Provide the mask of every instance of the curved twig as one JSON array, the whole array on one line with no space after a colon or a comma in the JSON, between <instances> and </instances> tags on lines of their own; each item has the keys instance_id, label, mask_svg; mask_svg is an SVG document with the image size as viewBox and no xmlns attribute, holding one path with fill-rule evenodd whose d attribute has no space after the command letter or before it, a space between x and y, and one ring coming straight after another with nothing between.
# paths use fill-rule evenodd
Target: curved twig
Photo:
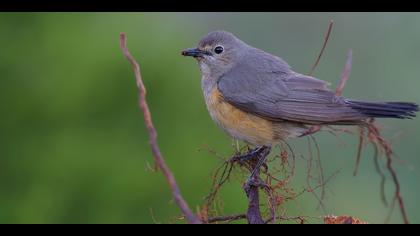
<instances>
[{"instance_id":1,"label":"curved twig","mask_svg":"<svg viewBox=\"0 0 420 236\"><path fill-rule=\"evenodd\" d=\"M347 81L349 78L352 66L352 57L353 53L351 49L350 48L348 55L344 70L343 71L339 84L337 85L336 92L336 96L341 96Z\"/></svg>"},{"instance_id":2,"label":"curved twig","mask_svg":"<svg viewBox=\"0 0 420 236\"><path fill-rule=\"evenodd\" d=\"M151 149L157 165L164 175L167 181L172 192L173 197L176 203L179 207L189 223L198 224L202 222L193 214L185 200L183 198L174 176L166 164L164 159L161 153L157 143L157 132L153 124L150 111L147 104L146 99L146 90L142 80L140 70L140 66L131 54L128 49L126 45L126 37L125 33L120 33L120 46L124 55L132 66L133 70L135 74L136 81L139 92L139 106L144 115L144 121L149 133Z\"/></svg>"},{"instance_id":3,"label":"curved twig","mask_svg":"<svg viewBox=\"0 0 420 236\"><path fill-rule=\"evenodd\" d=\"M325 36L323 45L322 46L320 53L319 53L317 58L309 73L309 75L312 75L315 69L318 65L325 49L327 44L332 30L333 24L334 23L333 20L330 20L329 26L327 32Z\"/></svg>"},{"instance_id":4,"label":"curved twig","mask_svg":"<svg viewBox=\"0 0 420 236\"><path fill-rule=\"evenodd\" d=\"M373 120L369 121L367 127L369 132L368 136L370 140L374 145L377 144L381 148L385 155L386 159L386 167L391 175L395 187L394 198L391 208L392 209L396 200L398 202L403 221L405 224L409 224L408 216L405 209L405 205L403 199L401 195L401 189L399 181L395 170L392 163L394 157L394 153L391 147L387 141L383 138L378 127L373 123Z\"/></svg>"}]
</instances>

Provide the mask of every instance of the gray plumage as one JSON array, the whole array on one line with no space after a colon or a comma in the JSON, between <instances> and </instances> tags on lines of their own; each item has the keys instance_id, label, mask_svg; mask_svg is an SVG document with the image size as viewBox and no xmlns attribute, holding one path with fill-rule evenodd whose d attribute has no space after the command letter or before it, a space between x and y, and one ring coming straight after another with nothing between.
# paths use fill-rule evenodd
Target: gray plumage
<instances>
[{"instance_id":1,"label":"gray plumage","mask_svg":"<svg viewBox=\"0 0 420 236\"><path fill-rule=\"evenodd\" d=\"M267 118L275 120L285 120L294 121L311 124L330 123L347 121L352 122L366 117L348 106L343 98L335 96L327 87L327 83L309 76L305 76L292 71L285 65L274 57L257 49L249 49L249 54L244 56L233 68L221 77L218 82L218 87L226 101L248 112Z\"/></svg>"},{"instance_id":2,"label":"gray plumage","mask_svg":"<svg viewBox=\"0 0 420 236\"><path fill-rule=\"evenodd\" d=\"M328 87L328 83L310 76L303 75L292 71L289 65L280 58L248 45L230 33L222 31L216 31L208 34L199 42L199 48L207 48L204 50L213 50L216 45L221 45L224 49L223 54L217 55L211 51L206 51L208 53L200 62L203 74L208 73L215 83L226 101L239 109L266 119L277 121L283 120L306 124L357 124L370 117L411 118L418 109L418 105L412 103L398 102L389 103L383 102L365 102L352 100L337 96Z\"/></svg>"}]
</instances>

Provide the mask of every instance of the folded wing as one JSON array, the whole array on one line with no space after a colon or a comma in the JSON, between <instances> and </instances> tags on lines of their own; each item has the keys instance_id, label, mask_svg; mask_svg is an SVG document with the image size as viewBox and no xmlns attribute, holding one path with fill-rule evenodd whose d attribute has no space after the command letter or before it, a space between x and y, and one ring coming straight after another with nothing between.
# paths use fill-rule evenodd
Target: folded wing
<instances>
[{"instance_id":1,"label":"folded wing","mask_svg":"<svg viewBox=\"0 0 420 236\"><path fill-rule=\"evenodd\" d=\"M232 70L220 78L218 82L218 87L226 101L244 111L272 120L285 120L310 124L330 124L357 123L368 116L348 106L347 102L344 98L335 96L333 92L328 89L328 84L324 81L312 77L299 74L290 70L288 65L281 60L276 60L277 58L263 52L258 51L259 56L254 58L248 58L243 60Z\"/></svg>"}]
</instances>

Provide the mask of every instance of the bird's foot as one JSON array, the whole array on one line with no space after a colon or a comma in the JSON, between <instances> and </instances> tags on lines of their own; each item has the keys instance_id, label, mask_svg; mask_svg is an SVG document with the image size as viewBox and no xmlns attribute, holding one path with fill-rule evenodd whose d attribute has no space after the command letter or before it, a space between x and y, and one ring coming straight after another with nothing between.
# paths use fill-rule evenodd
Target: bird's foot
<instances>
[{"instance_id":1,"label":"bird's foot","mask_svg":"<svg viewBox=\"0 0 420 236\"><path fill-rule=\"evenodd\" d=\"M268 147L262 146L260 147L259 147L252 149L247 152L246 153L233 156L230 160L230 162L238 162L242 164L246 162L247 161L251 160L258 157L261 152L264 151L265 147L266 148Z\"/></svg>"},{"instance_id":2,"label":"bird's foot","mask_svg":"<svg viewBox=\"0 0 420 236\"><path fill-rule=\"evenodd\" d=\"M246 190L252 187L258 187L265 188L269 186L259 177L257 179L256 176L252 176L252 175L248 177L246 182L245 183L245 190Z\"/></svg>"},{"instance_id":3,"label":"bird's foot","mask_svg":"<svg viewBox=\"0 0 420 236\"><path fill-rule=\"evenodd\" d=\"M241 155L237 155L231 158L230 161L231 163L238 162L241 164L245 164L246 162L251 161L247 164L249 164L251 172L251 174L248 178L245 184L245 188L250 188L251 186L260 187L265 187L264 182L259 178L260 169L265 163L267 157L271 151L271 147L265 146L261 146L248 151L247 153Z\"/></svg>"},{"instance_id":4,"label":"bird's foot","mask_svg":"<svg viewBox=\"0 0 420 236\"><path fill-rule=\"evenodd\" d=\"M244 189L246 192L248 196L252 188L266 188L268 187L266 183L260 178L260 168L264 165L267 158L271 150L271 147L265 147L264 145L257 155L258 159L257 162L255 162L251 163L251 167L252 169L251 174L247 179L244 186Z\"/></svg>"},{"instance_id":5,"label":"bird's foot","mask_svg":"<svg viewBox=\"0 0 420 236\"><path fill-rule=\"evenodd\" d=\"M258 160L256 164L252 166L253 168L253 169L249 178L248 179L248 180L252 179L259 174L260 168L264 165L267 158L271 151L271 147L263 146L261 150L257 153Z\"/></svg>"}]
</instances>

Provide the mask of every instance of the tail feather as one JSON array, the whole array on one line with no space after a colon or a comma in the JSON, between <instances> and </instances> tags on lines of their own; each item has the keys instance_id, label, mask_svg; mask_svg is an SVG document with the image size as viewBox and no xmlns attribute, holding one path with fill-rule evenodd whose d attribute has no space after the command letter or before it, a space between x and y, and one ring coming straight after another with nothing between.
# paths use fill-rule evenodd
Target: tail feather
<instances>
[{"instance_id":1,"label":"tail feather","mask_svg":"<svg viewBox=\"0 0 420 236\"><path fill-rule=\"evenodd\" d=\"M416 103L400 102L369 102L348 100L345 102L352 108L369 117L386 118L410 119L416 116L415 112L419 111L419 107Z\"/></svg>"}]
</instances>

